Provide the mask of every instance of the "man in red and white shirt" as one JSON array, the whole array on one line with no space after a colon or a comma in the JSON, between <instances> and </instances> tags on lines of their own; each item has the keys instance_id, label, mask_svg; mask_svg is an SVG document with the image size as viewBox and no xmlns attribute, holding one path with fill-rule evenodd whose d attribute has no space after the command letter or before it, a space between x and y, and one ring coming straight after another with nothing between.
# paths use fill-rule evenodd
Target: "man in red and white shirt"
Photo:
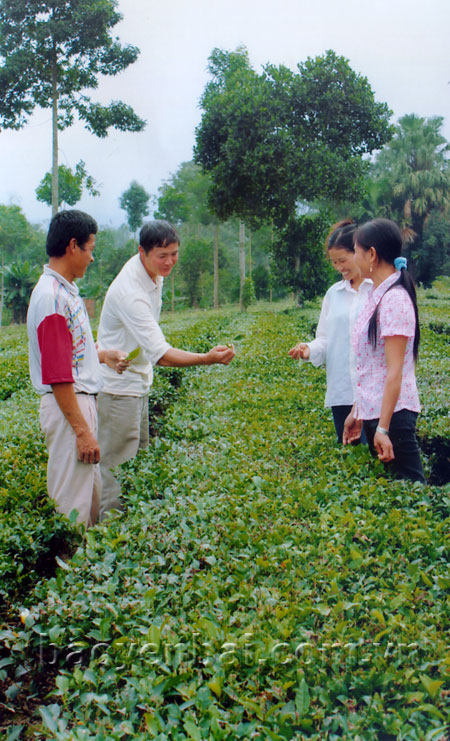
<instances>
[{"instance_id":1,"label":"man in red and white shirt","mask_svg":"<svg viewBox=\"0 0 450 741\"><path fill-rule=\"evenodd\" d=\"M68 515L74 509L78 511L77 520L85 525L94 524L97 518L101 486L98 465L100 453L97 437L97 420L96 395L104 383L99 363L105 363L120 374L127 366L124 352L113 350L97 351L84 304L74 280L83 277L88 266L94 259L93 254L97 224L93 218L81 211L72 210L57 213L50 223L46 246L49 262L33 291L30 301L27 318L30 375L33 386L41 397L40 420L49 455L47 474L48 491L58 511Z\"/></svg>"}]
</instances>

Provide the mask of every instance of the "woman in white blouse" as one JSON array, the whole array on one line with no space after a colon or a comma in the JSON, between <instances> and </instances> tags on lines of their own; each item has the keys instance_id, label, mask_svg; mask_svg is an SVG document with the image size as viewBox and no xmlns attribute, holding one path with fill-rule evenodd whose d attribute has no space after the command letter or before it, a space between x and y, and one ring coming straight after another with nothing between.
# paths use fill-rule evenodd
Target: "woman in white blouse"
<instances>
[{"instance_id":1,"label":"woman in white blouse","mask_svg":"<svg viewBox=\"0 0 450 741\"><path fill-rule=\"evenodd\" d=\"M292 358L309 361L315 366L326 364L327 382L325 406L331 407L338 441L341 443L345 419L351 410L354 399L355 381L355 365L351 343L351 335L354 324L366 300L373 281L362 278L354 259L353 239L357 227L349 220L344 220L333 226L327 239L327 253L334 267L342 276L342 280L332 285L325 295L323 301L315 339L309 343L301 342L292 348L288 353Z\"/></svg>"}]
</instances>

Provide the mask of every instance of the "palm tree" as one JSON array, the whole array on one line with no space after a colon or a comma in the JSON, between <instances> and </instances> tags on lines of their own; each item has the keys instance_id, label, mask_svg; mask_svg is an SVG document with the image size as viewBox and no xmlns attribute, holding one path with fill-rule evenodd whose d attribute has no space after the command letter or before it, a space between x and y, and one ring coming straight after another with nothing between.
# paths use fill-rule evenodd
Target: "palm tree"
<instances>
[{"instance_id":1,"label":"palm tree","mask_svg":"<svg viewBox=\"0 0 450 741\"><path fill-rule=\"evenodd\" d=\"M418 253L422 244L424 227L433 211L447 211L450 207L450 170L448 156L450 145L440 132L443 122L443 117L422 118L413 114L408 114L399 119L394 137L378 155L373 170L377 181L383 180L389 184L391 217L396 219L402 228L408 252L412 257Z\"/></svg>"}]
</instances>

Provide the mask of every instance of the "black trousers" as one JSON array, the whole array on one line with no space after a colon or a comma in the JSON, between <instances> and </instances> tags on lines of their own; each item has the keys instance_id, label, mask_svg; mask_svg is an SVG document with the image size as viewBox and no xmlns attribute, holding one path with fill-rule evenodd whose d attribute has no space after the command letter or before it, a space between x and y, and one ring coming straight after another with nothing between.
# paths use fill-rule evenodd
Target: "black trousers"
<instances>
[{"instance_id":1,"label":"black trousers","mask_svg":"<svg viewBox=\"0 0 450 741\"><path fill-rule=\"evenodd\" d=\"M342 443L343 431L345 421L352 408L352 405L340 405L336 406L332 406L331 409L332 411L334 424L337 436L338 443ZM363 429L360 440L355 442L354 444L358 444L358 442L362 444L367 444L366 436Z\"/></svg>"},{"instance_id":2,"label":"black trousers","mask_svg":"<svg viewBox=\"0 0 450 741\"><path fill-rule=\"evenodd\" d=\"M406 409L402 409L392 415L389 434L394 450L395 459L384 466L390 471L398 478L426 483L416 433L417 413ZM374 437L379 420L364 420L364 428L371 453L376 457L377 453L373 443Z\"/></svg>"}]
</instances>

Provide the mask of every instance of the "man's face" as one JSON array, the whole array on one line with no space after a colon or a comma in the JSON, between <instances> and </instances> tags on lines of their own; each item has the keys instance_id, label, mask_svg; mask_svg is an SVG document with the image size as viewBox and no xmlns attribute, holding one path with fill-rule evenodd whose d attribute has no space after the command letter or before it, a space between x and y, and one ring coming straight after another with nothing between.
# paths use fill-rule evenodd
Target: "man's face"
<instances>
[{"instance_id":1,"label":"man's face","mask_svg":"<svg viewBox=\"0 0 450 741\"><path fill-rule=\"evenodd\" d=\"M87 242L80 247L75 241L73 268L74 276L76 278L82 278L85 274L87 267L94 261L93 252L95 245L95 234L90 234Z\"/></svg>"},{"instance_id":2,"label":"man's face","mask_svg":"<svg viewBox=\"0 0 450 741\"><path fill-rule=\"evenodd\" d=\"M143 265L150 277L155 281L157 276L167 277L170 274L178 259L179 253L179 243L172 243L164 247L156 246L151 249L146 256L144 249L139 245L139 250L140 258Z\"/></svg>"}]
</instances>

